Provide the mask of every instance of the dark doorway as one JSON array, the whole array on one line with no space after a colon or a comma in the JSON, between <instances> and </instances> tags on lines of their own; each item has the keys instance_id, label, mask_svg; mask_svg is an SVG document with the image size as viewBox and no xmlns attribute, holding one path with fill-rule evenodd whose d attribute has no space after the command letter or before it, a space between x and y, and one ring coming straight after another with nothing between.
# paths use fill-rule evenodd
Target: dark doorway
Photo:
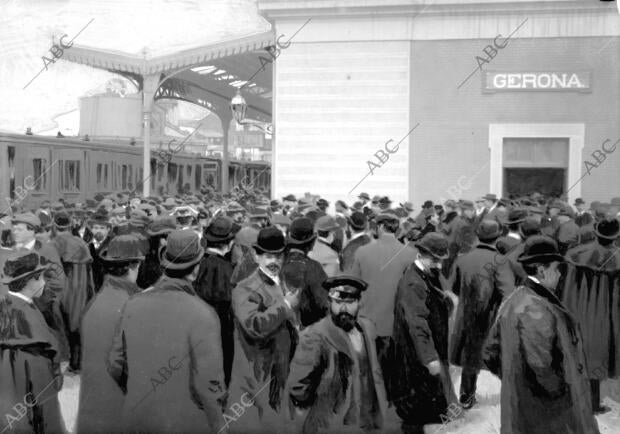
<instances>
[{"instance_id":1,"label":"dark doorway","mask_svg":"<svg viewBox=\"0 0 620 434\"><path fill-rule=\"evenodd\" d=\"M560 197L565 191L566 169L562 168L504 168L504 196L508 196L513 195L517 197L528 195L534 192L538 192L546 196Z\"/></svg>"}]
</instances>

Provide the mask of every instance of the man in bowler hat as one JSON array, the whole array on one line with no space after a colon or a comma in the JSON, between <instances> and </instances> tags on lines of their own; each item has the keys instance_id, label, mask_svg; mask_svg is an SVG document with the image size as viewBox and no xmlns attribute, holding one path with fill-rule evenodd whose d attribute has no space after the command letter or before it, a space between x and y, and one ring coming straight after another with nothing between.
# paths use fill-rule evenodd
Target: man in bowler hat
<instances>
[{"instance_id":1,"label":"man in bowler hat","mask_svg":"<svg viewBox=\"0 0 620 434\"><path fill-rule=\"evenodd\" d=\"M555 292L562 273L560 266L564 260L555 241L545 236L532 236L527 242L519 260L528 275L525 284L517 288L514 292L502 305L484 351L484 361L489 370L502 379L501 398L501 434L599 433L596 421L592 413L587 374L587 366L583 347L584 343L577 320L563 305Z\"/></svg>"}]
</instances>

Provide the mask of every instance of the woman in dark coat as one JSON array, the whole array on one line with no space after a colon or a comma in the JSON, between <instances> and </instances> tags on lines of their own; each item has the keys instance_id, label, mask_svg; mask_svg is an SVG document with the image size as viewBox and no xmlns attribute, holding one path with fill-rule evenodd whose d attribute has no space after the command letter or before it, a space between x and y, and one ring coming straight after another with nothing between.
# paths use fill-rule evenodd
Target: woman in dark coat
<instances>
[{"instance_id":1,"label":"woman in dark coat","mask_svg":"<svg viewBox=\"0 0 620 434\"><path fill-rule=\"evenodd\" d=\"M448 354L448 321L453 305L441 287L437 265L448 256L448 243L444 235L428 232L416 246L420 252L418 258L405 272L399 283L396 297L393 335L394 343L394 365L399 367L385 382L390 382L392 401L395 406L397 414L403 419L403 432L408 433L423 434L425 424L442 422L442 414L445 417L449 405L457 402L449 373Z\"/></svg>"},{"instance_id":2,"label":"woman in dark coat","mask_svg":"<svg viewBox=\"0 0 620 434\"><path fill-rule=\"evenodd\" d=\"M0 300L0 414L2 414L1 431L13 433L64 433L65 430L58 399L58 392L62 386L62 377L60 373L56 340L48 327L42 314L33 303L33 298L40 296L45 284L42 274L46 268L40 265L40 257L36 252L21 251L8 258L4 266L5 283L10 292Z\"/></svg>"},{"instance_id":3,"label":"woman in dark coat","mask_svg":"<svg viewBox=\"0 0 620 434\"><path fill-rule=\"evenodd\" d=\"M534 236L528 240L524 252L519 259L529 276L524 285L517 288L502 305L486 346L484 360L489 370L502 379L501 398L501 434L598 434L599 430L592 412L587 373L592 367L586 365L582 339L577 320L562 304L554 292L560 277L559 264L563 260L554 241L544 236Z\"/></svg>"},{"instance_id":4,"label":"woman in dark coat","mask_svg":"<svg viewBox=\"0 0 620 434\"><path fill-rule=\"evenodd\" d=\"M100 253L103 265L104 279L101 289L88 306L82 322L82 339L83 343L82 370L76 431L86 433L105 433L118 431L119 416L123 410L124 395L107 372L105 362L114 337L115 329L120 319L122 310L129 297L139 291L136 281L139 266L143 258L138 239L133 235L119 235L112 240L108 248Z\"/></svg>"}]
</instances>

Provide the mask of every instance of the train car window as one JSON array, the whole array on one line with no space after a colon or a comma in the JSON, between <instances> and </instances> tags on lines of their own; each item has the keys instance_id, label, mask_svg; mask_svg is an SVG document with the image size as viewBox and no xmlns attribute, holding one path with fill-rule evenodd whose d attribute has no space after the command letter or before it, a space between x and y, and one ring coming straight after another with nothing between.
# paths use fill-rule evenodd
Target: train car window
<instances>
[{"instance_id":1,"label":"train car window","mask_svg":"<svg viewBox=\"0 0 620 434\"><path fill-rule=\"evenodd\" d=\"M72 192L80 190L80 160L59 160L59 190L62 191Z\"/></svg>"},{"instance_id":2,"label":"train car window","mask_svg":"<svg viewBox=\"0 0 620 434\"><path fill-rule=\"evenodd\" d=\"M10 198L13 199L15 198L15 146L8 146L8 154L9 176L9 184Z\"/></svg>"},{"instance_id":3,"label":"train car window","mask_svg":"<svg viewBox=\"0 0 620 434\"><path fill-rule=\"evenodd\" d=\"M129 171L127 183L128 184L128 188L131 189L133 188L133 184L132 186L134 180L133 173L133 166L129 164L128 169Z\"/></svg>"},{"instance_id":4,"label":"train car window","mask_svg":"<svg viewBox=\"0 0 620 434\"><path fill-rule=\"evenodd\" d=\"M168 183L173 185L176 181L177 175L177 164L175 163L169 163L168 166Z\"/></svg>"},{"instance_id":5,"label":"train car window","mask_svg":"<svg viewBox=\"0 0 620 434\"><path fill-rule=\"evenodd\" d=\"M33 159L33 166L34 188L35 191L41 191L47 189L47 160L40 158L38 159Z\"/></svg>"},{"instance_id":6,"label":"train car window","mask_svg":"<svg viewBox=\"0 0 620 434\"><path fill-rule=\"evenodd\" d=\"M184 178L183 173L182 167L181 165L179 172L179 174L177 186L177 191L178 193L182 193L183 191Z\"/></svg>"},{"instance_id":7,"label":"train car window","mask_svg":"<svg viewBox=\"0 0 620 434\"><path fill-rule=\"evenodd\" d=\"M187 165L187 177L190 178L191 176L191 174L192 170L191 165Z\"/></svg>"},{"instance_id":8,"label":"train car window","mask_svg":"<svg viewBox=\"0 0 620 434\"><path fill-rule=\"evenodd\" d=\"M108 170L109 164L106 163L104 166L104 188L107 189L108 187Z\"/></svg>"},{"instance_id":9,"label":"train car window","mask_svg":"<svg viewBox=\"0 0 620 434\"><path fill-rule=\"evenodd\" d=\"M125 190L127 187L127 174L128 170L127 165L122 165L121 185L121 189Z\"/></svg>"},{"instance_id":10,"label":"train car window","mask_svg":"<svg viewBox=\"0 0 620 434\"><path fill-rule=\"evenodd\" d=\"M202 173L201 166L197 164L195 167L195 189L198 190L201 188Z\"/></svg>"},{"instance_id":11,"label":"train car window","mask_svg":"<svg viewBox=\"0 0 620 434\"><path fill-rule=\"evenodd\" d=\"M102 177L103 167L102 163L97 163L96 170L96 184L99 189L102 183Z\"/></svg>"}]
</instances>

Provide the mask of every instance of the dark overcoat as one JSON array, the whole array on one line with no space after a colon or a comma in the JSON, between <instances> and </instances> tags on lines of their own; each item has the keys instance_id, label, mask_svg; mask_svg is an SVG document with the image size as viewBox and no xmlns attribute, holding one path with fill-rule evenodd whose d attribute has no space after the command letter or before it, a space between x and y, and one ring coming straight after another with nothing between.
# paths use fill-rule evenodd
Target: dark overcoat
<instances>
[{"instance_id":1,"label":"dark overcoat","mask_svg":"<svg viewBox=\"0 0 620 434\"><path fill-rule=\"evenodd\" d=\"M108 373L106 367L106 361L123 308L130 296L138 292L137 285L119 277L106 275L100 292L93 298L87 307L82 322L82 365L78 412L76 428L78 433L101 433L114 432L120 429L119 423L123 407L124 396L121 390Z\"/></svg>"},{"instance_id":2,"label":"dark overcoat","mask_svg":"<svg viewBox=\"0 0 620 434\"><path fill-rule=\"evenodd\" d=\"M467 225L466 221L461 218L456 212L448 212L438 227L438 231L444 234L448 241L448 252L449 256L443 263L443 267L442 271L445 277L447 278L458 255L461 250L462 237L461 233Z\"/></svg>"},{"instance_id":3,"label":"dark overcoat","mask_svg":"<svg viewBox=\"0 0 620 434\"><path fill-rule=\"evenodd\" d=\"M94 294L94 284L92 274L92 259L88 247L84 241L68 232L59 232L51 241L55 246L62 261L66 277L65 282L65 287L60 302L62 311L64 316L65 326L70 332L78 331L80 326L81 320L85 307Z\"/></svg>"},{"instance_id":4,"label":"dark overcoat","mask_svg":"<svg viewBox=\"0 0 620 434\"><path fill-rule=\"evenodd\" d=\"M0 412L2 419L0 430L9 433L64 433L65 429L59 405L58 394L62 386L62 377L57 359L57 344L41 313L34 305L9 293L0 299Z\"/></svg>"},{"instance_id":5,"label":"dark overcoat","mask_svg":"<svg viewBox=\"0 0 620 434\"><path fill-rule=\"evenodd\" d=\"M300 323L304 327L308 326L324 317L327 313L329 307L328 292L322 288L322 283L328 278L324 270L320 263L306 256L302 251L296 249L292 249L287 252L285 257L280 275L284 288L292 292L299 291L299 305L297 309Z\"/></svg>"},{"instance_id":6,"label":"dark overcoat","mask_svg":"<svg viewBox=\"0 0 620 434\"><path fill-rule=\"evenodd\" d=\"M358 329L364 336L364 348L368 357L371 380L373 386L368 397L374 404L368 413L359 412L360 402L359 368L356 355L346 332L335 325L330 315L304 330L300 336L300 342L293 360L287 386L287 394L291 408L296 407L309 409L303 425L303 433L307 434L319 432L337 432L344 427L355 427L364 430L382 429L387 405L384 382L376 351L374 326L372 322L362 317L358 317Z\"/></svg>"},{"instance_id":7,"label":"dark overcoat","mask_svg":"<svg viewBox=\"0 0 620 434\"><path fill-rule=\"evenodd\" d=\"M98 248L96 248L92 240L89 242L88 246L90 254L93 260L92 265L92 272L93 276L94 288L95 292L99 291L103 283L104 277L104 265L103 261L99 256L101 252L107 248L110 242L111 238L108 236L101 242Z\"/></svg>"},{"instance_id":8,"label":"dark overcoat","mask_svg":"<svg viewBox=\"0 0 620 434\"><path fill-rule=\"evenodd\" d=\"M242 351L235 350L235 364L231 386L231 401L241 399L238 390L247 391L252 397L264 386L269 385L267 390L255 398L254 403L261 415L267 405L277 412L280 407L292 357L294 353L298 337L294 326L295 312L285 304L282 288L259 269L237 284L232 293L232 302L238 340Z\"/></svg>"},{"instance_id":9,"label":"dark overcoat","mask_svg":"<svg viewBox=\"0 0 620 434\"><path fill-rule=\"evenodd\" d=\"M480 244L470 252L458 258L454 268L452 290L459 298L450 347L450 362L459 366L478 369L482 367L481 352L502 300L514 289L514 278L507 258L499 253L494 247L484 244Z\"/></svg>"},{"instance_id":10,"label":"dark overcoat","mask_svg":"<svg viewBox=\"0 0 620 434\"><path fill-rule=\"evenodd\" d=\"M216 432L225 425L222 414L225 392L219 322L215 311L196 295L191 284L186 279L175 279L163 276L152 289L136 294L126 303L108 358L108 371L125 394L121 417L122 432L163 433L172 432L193 433Z\"/></svg>"},{"instance_id":11,"label":"dark overcoat","mask_svg":"<svg viewBox=\"0 0 620 434\"><path fill-rule=\"evenodd\" d=\"M340 270L345 272L351 269L353 265L354 261L355 253L358 248L371 242L371 238L366 233L352 240L346 244L344 248L340 254Z\"/></svg>"},{"instance_id":12,"label":"dark overcoat","mask_svg":"<svg viewBox=\"0 0 620 434\"><path fill-rule=\"evenodd\" d=\"M448 405L457 402L449 372L448 357L448 321L453 305L442 289L438 273L434 272L430 275L422 271L415 262L407 268L400 280L396 296L393 333L394 347L394 366L398 367L385 379L398 415L405 420L414 419L421 424L441 422L441 415L446 413ZM428 363L437 360L441 363L441 372L439 376L432 376L426 367Z\"/></svg>"},{"instance_id":13,"label":"dark overcoat","mask_svg":"<svg viewBox=\"0 0 620 434\"><path fill-rule=\"evenodd\" d=\"M613 245L605 247L595 242L571 250L571 255L566 258L570 261L559 285L559 296L566 307L579 321L584 340L586 358L591 369L589 373L591 379L601 379L620 376L620 251Z\"/></svg>"},{"instance_id":14,"label":"dark overcoat","mask_svg":"<svg viewBox=\"0 0 620 434\"><path fill-rule=\"evenodd\" d=\"M587 377L587 367L583 349L583 342L577 321L551 291L529 279L514 291L501 307L484 351L484 361L490 371L501 378L501 434L548 434L553 433L576 434L596 434L600 432L592 412L590 389Z\"/></svg>"}]
</instances>

